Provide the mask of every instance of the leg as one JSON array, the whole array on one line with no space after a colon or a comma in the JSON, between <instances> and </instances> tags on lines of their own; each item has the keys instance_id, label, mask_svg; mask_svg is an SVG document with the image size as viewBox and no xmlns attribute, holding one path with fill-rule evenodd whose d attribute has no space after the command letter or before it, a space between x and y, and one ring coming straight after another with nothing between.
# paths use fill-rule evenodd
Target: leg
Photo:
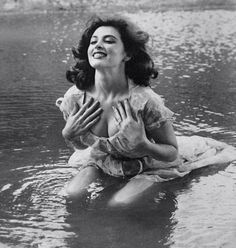
<instances>
[{"instance_id":1,"label":"leg","mask_svg":"<svg viewBox=\"0 0 236 248\"><path fill-rule=\"evenodd\" d=\"M66 197L72 200L78 199L83 196L88 192L87 189L90 184L100 178L100 172L97 168L90 166L87 167L83 169L71 180L66 188Z\"/></svg>"},{"instance_id":2,"label":"leg","mask_svg":"<svg viewBox=\"0 0 236 248\"><path fill-rule=\"evenodd\" d=\"M154 182L144 179L134 179L130 181L124 186L124 187L115 194L109 202L109 206L116 206L129 204L133 202L135 200L146 190L151 187L154 183Z\"/></svg>"}]
</instances>

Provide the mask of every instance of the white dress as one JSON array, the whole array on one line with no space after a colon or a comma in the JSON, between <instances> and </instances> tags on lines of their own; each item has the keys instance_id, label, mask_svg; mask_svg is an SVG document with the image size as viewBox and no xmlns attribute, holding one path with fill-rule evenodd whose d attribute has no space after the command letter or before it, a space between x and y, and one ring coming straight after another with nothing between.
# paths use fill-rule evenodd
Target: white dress
<instances>
[{"instance_id":1,"label":"white dress","mask_svg":"<svg viewBox=\"0 0 236 248\"><path fill-rule=\"evenodd\" d=\"M219 142L212 139L198 136L193 136L189 137L183 136L177 136L177 140L179 148L179 157L173 162L165 162L154 159L150 157L141 157L137 154L132 154L133 159L129 159L129 154L124 151L120 151L115 145L114 139L120 134L116 134L108 138L95 136L92 132L88 132L80 138L80 142L89 147L82 150L76 148L76 141L72 142L75 150L68 162L80 170L88 166L93 166L101 169L105 173L115 177L124 177L128 176L130 180L138 178L144 178L156 182L161 182L184 176L193 170L199 168L209 165L219 163L227 163L236 160L236 149L222 142ZM173 112L166 107L162 98L149 87L130 85L129 94L129 100L133 111L140 112L144 123L145 129L150 132L154 127L158 127L168 120L173 120ZM57 99L56 104L62 112L65 120L73 109L76 102L81 108L84 100L86 92L78 90L76 86L72 86L63 97ZM125 171L124 163L132 165ZM87 100L90 99L86 96Z\"/></svg>"}]
</instances>

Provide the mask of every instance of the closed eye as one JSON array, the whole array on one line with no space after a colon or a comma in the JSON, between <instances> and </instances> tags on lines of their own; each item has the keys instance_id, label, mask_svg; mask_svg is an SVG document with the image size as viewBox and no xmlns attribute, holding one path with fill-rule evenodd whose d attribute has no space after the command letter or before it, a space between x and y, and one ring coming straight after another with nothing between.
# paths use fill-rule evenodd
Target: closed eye
<instances>
[{"instance_id":1,"label":"closed eye","mask_svg":"<svg viewBox=\"0 0 236 248\"><path fill-rule=\"evenodd\" d=\"M111 35L107 35L103 37L103 42L105 42L109 44L115 43L117 39L115 36ZM98 42L98 38L97 36L93 36L90 41L90 44L94 45L95 44Z\"/></svg>"},{"instance_id":2,"label":"closed eye","mask_svg":"<svg viewBox=\"0 0 236 248\"><path fill-rule=\"evenodd\" d=\"M115 43L115 41L111 39L105 39L105 42L110 44Z\"/></svg>"},{"instance_id":3,"label":"closed eye","mask_svg":"<svg viewBox=\"0 0 236 248\"><path fill-rule=\"evenodd\" d=\"M97 40L92 40L91 39L90 44L96 44L97 42Z\"/></svg>"},{"instance_id":4,"label":"closed eye","mask_svg":"<svg viewBox=\"0 0 236 248\"><path fill-rule=\"evenodd\" d=\"M108 35L104 36L104 41L108 43L115 43L117 38L115 36L111 35Z\"/></svg>"}]
</instances>

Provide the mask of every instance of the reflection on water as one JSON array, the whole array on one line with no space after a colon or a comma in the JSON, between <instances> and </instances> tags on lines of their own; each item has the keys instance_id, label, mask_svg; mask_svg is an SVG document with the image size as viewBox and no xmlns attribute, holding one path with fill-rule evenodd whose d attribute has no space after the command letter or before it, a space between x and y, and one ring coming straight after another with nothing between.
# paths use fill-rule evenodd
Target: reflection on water
<instances>
[{"instance_id":1,"label":"reflection on water","mask_svg":"<svg viewBox=\"0 0 236 248\"><path fill-rule=\"evenodd\" d=\"M201 180L196 181L192 180L192 187L195 191L183 192L178 192L177 199L179 208L175 213L174 218L179 221L172 235L174 240L176 241L174 247L192 247L191 244L204 244L205 247L219 247L219 244L223 244L227 247L232 247L235 242L235 226L236 216L231 214L235 211L235 205L236 201L234 200L229 204L225 204L225 202L229 202L229 199L235 199L235 193L233 189L235 187L235 179L236 167L232 165L227 168L225 172L221 172L211 175L210 181L208 177L202 177ZM193 199L198 199L198 201L194 201ZM229 241L232 242L230 246ZM219 200L219 195L221 196Z\"/></svg>"},{"instance_id":2,"label":"reflection on water","mask_svg":"<svg viewBox=\"0 0 236 248\"><path fill-rule=\"evenodd\" d=\"M228 12L220 11L188 12L173 12L159 13L141 12L138 14L127 14L127 16L143 27L152 35L151 44L156 63L160 69L160 84L156 86L158 91L167 97L168 103L178 114L178 130L187 134L198 133L205 135L211 133L213 137L235 144L235 106L236 100L235 96L236 88L235 79L236 35L235 24L236 20L235 12Z\"/></svg>"},{"instance_id":3,"label":"reflection on water","mask_svg":"<svg viewBox=\"0 0 236 248\"><path fill-rule=\"evenodd\" d=\"M236 201L235 196L236 174L235 163L228 166L212 167L192 173L189 177L155 186L143 196L142 200L129 208L116 210L107 209L106 202L115 190L115 186L97 195L96 199L74 204L66 204L62 191L64 185L77 170L67 166L66 162L71 152L66 146L60 133L64 123L60 114L54 105L55 99L63 94L70 85L65 82L65 72L72 62L70 48L76 43L84 23L87 19L87 13L63 12L64 13L0 16L0 94L1 114L0 125L1 141L0 212L0 243L15 247L83 247L194 247L231 247L234 243ZM151 51L159 68L160 75L158 81L152 84L154 89L166 98L166 103L176 114L175 126L177 134L195 134L212 137L236 146L235 106L236 78L235 68L236 34L236 12L217 10L213 11L156 13L152 10L135 13L122 12L151 34Z\"/></svg>"}]
</instances>

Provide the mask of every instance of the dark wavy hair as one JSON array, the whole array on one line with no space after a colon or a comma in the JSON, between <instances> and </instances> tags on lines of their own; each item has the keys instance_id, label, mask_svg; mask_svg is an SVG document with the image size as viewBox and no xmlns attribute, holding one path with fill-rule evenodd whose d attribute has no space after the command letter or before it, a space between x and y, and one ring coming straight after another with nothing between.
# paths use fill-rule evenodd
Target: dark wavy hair
<instances>
[{"instance_id":1,"label":"dark wavy hair","mask_svg":"<svg viewBox=\"0 0 236 248\"><path fill-rule=\"evenodd\" d=\"M87 27L82 35L82 36L77 47L72 47L72 52L76 63L71 69L66 72L66 77L69 82L76 84L77 88L81 90L85 90L89 88L94 85L94 81L95 69L90 66L88 59L87 52L90 42L92 36L96 29L102 26L110 26L116 29L119 33L124 46L125 51L130 58L125 65L125 73L135 84L140 85L148 86L150 84L150 80L155 78L159 75L155 68L154 63L147 51L146 45L149 39L149 35L145 32L140 30L133 24L124 19L120 18L107 18L103 19L98 17L93 17L89 22Z\"/></svg>"}]
</instances>

